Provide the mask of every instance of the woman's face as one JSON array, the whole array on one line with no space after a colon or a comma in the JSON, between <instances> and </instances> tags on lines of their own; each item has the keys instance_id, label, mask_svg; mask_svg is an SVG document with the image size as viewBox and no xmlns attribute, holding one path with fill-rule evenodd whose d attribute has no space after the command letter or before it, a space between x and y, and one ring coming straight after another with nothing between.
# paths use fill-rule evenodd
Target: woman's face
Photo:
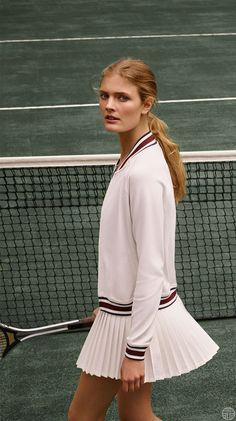
<instances>
[{"instance_id":1,"label":"woman's face","mask_svg":"<svg viewBox=\"0 0 236 421\"><path fill-rule=\"evenodd\" d=\"M147 107L143 104L139 95L137 87L126 79L116 74L112 74L103 78L100 88L100 95L99 104L105 127L109 131L120 133L124 133L132 130L138 127L141 122L144 115L148 113Z\"/></svg>"}]
</instances>

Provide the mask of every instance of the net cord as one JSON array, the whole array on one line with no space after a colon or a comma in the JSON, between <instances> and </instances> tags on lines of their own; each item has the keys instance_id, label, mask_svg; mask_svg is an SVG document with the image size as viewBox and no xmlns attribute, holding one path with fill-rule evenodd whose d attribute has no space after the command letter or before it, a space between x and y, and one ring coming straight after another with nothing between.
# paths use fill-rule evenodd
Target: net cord
<instances>
[{"instance_id":1,"label":"net cord","mask_svg":"<svg viewBox=\"0 0 236 421\"><path fill-rule=\"evenodd\" d=\"M92 155L79 155L45 156L10 157L0 157L0 168L4 168L47 167L76 166L99 165L112 165L116 163L119 157L119 154L96 154ZM201 151L181 152L181 156L184 162L211 162L218 161L216 162L229 161L236 161L236 150L226 150L224 151Z\"/></svg>"}]
</instances>

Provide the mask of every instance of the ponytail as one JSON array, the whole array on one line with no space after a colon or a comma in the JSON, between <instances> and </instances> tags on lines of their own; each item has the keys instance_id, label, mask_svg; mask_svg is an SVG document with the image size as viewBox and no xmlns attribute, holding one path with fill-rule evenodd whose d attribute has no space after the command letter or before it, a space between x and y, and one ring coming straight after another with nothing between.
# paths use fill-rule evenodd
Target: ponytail
<instances>
[{"instance_id":1,"label":"ponytail","mask_svg":"<svg viewBox=\"0 0 236 421\"><path fill-rule=\"evenodd\" d=\"M180 156L179 149L178 145L173 142L169 137L167 133L167 127L166 123L153 114L149 112L148 119L149 127L151 131L156 137L161 147L164 154L165 159L168 165L171 176L172 181L174 190L174 194L176 203L178 203L183 198L186 193L185 187L186 181L186 174L184 166Z\"/></svg>"}]
</instances>

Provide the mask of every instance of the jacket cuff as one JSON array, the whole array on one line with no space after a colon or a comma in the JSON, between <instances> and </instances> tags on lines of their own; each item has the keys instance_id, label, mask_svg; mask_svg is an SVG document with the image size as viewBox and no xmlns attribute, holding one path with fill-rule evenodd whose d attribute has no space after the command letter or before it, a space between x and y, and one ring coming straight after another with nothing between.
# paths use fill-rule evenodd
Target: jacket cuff
<instances>
[{"instance_id":1,"label":"jacket cuff","mask_svg":"<svg viewBox=\"0 0 236 421\"><path fill-rule=\"evenodd\" d=\"M128 358L136 360L144 360L145 354L145 350L146 352L147 347L138 347L132 346L128 344L127 345L125 355Z\"/></svg>"}]
</instances>

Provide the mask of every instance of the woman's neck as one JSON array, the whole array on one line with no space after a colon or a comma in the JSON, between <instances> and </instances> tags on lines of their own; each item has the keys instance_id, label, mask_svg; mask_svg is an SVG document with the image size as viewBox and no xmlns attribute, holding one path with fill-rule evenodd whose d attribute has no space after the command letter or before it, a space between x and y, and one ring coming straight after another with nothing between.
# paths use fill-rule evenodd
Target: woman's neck
<instances>
[{"instance_id":1,"label":"woman's neck","mask_svg":"<svg viewBox=\"0 0 236 421\"><path fill-rule=\"evenodd\" d=\"M149 131L149 128L147 123L146 125L137 128L125 133L121 133L119 134L120 148L120 163L124 160L125 160L133 148L138 139L140 139L143 135Z\"/></svg>"}]
</instances>

